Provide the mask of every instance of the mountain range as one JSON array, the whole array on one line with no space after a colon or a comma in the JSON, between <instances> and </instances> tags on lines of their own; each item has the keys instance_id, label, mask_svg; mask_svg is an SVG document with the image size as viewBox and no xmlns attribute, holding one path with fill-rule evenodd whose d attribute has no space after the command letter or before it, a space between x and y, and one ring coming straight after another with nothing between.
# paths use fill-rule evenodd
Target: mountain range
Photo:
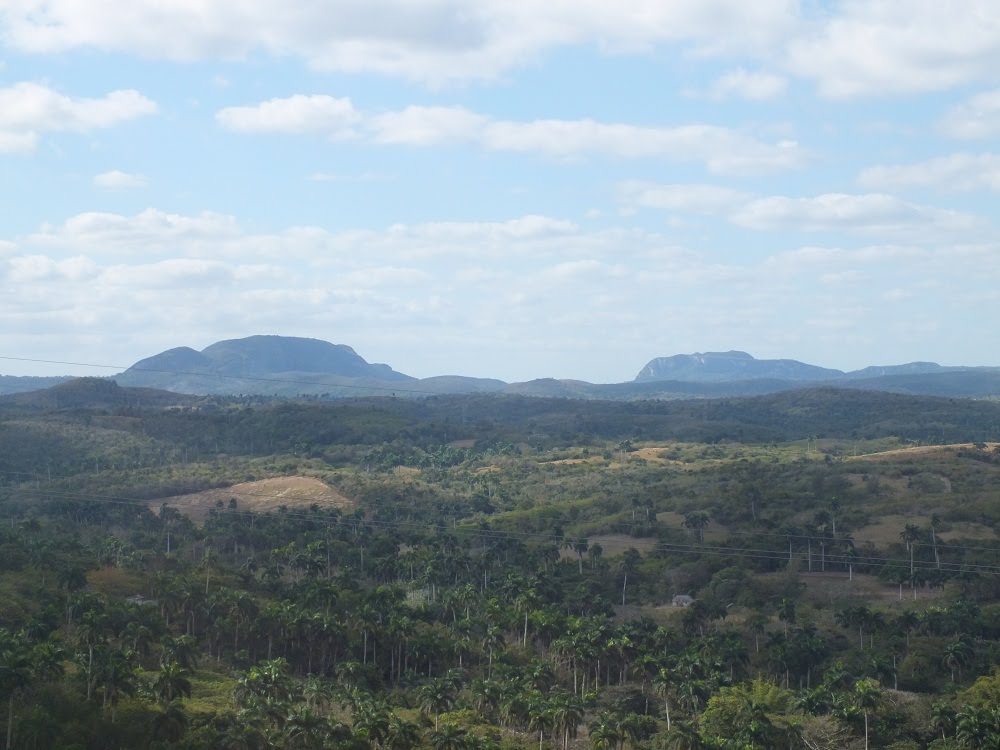
<instances>
[{"instance_id":1,"label":"mountain range","mask_svg":"<svg viewBox=\"0 0 1000 750\"><path fill-rule=\"evenodd\" d=\"M872 366L849 372L812 365L795 360L783 359L756 359L750 354L740 351L727 351L676 355L653 359L636 375L635 382L647 382L665 380L678 380L692 382L727 382L757 379L771 379L818 383L831 383L844 380L866 380L891 376L926 375L959 372L1000 372L1000 368L945 367L933 362L915 362L891 366Z\"/></svg>"},{"instance_id":2,"label":"mountain range","mask_svg":"<svg viewBox=\"0 0 1000 750\"><path fill-rule=\"evenodd\" d=\"M341 397L379 395L413 396L470 393L495 393L550 397L621 400L660 398L713 398L769 394L808 387L823 386L922 395L1000 399L1000 367L946 367L930 362L868 367L848 372L787 359L758 359L742 351L694 353L655 358L643 367L632 381L614 384L595 384L579 380L546 378L519 383L506 383L498 379L446 376L418 379L397 371L387 364L369 363L349 346L315 339L269 335L261 335L217 342L200 351L187 347L173 348L139 361L125 371L111 377L121 387L153 389L191 395L245 395ZM0 393L22 392L59 384L67 378L16 378L0 376ZM54 398L72 403L61 390ZM152 398L147 391L141 399Z\"/></svg>"}]
</instances>

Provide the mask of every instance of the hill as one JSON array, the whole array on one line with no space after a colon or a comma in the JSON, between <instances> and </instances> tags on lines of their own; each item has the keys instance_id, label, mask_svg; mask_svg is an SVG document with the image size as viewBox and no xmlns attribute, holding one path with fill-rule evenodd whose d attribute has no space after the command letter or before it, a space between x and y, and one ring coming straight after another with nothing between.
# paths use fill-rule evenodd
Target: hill
<instances>
[{"instance_id":1,"label":"hill","mask_svg":"<svg viewBox=\"0 0 1000 750\"><path fill-rule=\"evenodd\" d=\"M37 376L20 376L0 375L0 395L5 395L45 389L73 378L70 376L53 376L49 377Z\"/></svg>"},{"instance_id":2,"label":"hill","mask_svg":"<svg viewBox=\"0 0 1000 750\"><path fill-rule=\"evenodd\" d=\"M315 339L266 335L217 342L199 352L187 347L171 349L138 362L115 378L124 385L153 387L184 393L210 394L249 393L276 395L295 395L301 393L323 393L337 387L348 390L369 388L377 390L415 381L413 377L397 372L387 365L369 363L348 346Z\"/></svg>"},{"instance_id":3,"label":"hill","mask_svg":"<svg viewBox=\"0 0 1000 750\"><path fill-rule=\"evenodd\" d=\"M646 382L660 380L670 380L704 382L711 382L756 379L773 379L814 382L834 379L844 374L840 371L811 365L794 360L759 360L742 351L683 354L653 359L636 375L635 382Z\"/></svg>"},{"instance_id":4,"label":"hill","mask_svg":"<svg viewBox=\"0 0 1000 750\"><path fill-rule=\"evenodd\" d=\"M67 380L49 388L0 396L0 410L8 411L17 410L109 409L138 408L157 408L195 403L196 399L167 391L145 388L123 388L113 380L91 377L84 377Z\"/></svg>"}]
</instances>

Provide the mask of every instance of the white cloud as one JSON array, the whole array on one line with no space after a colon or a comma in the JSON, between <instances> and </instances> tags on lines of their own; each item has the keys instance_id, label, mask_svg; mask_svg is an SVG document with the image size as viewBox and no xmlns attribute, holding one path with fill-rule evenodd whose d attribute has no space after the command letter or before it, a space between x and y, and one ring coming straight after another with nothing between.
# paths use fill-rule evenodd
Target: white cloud
<instances>
[{"instance_id":1,"label":"white cloud","mask_svg":"<svg viewBox=\"0 0 1000 750\"><path fill-rule=\"evenodd\" d=\"M1000 89L979 93L949 110L941 122L942 128L946 134L959 139L979 139L995 137L1000 134Z\"/></svg>"},{"instance_id":2,"label":"white cloud","mask_svg":"<svg viewBox=\"0 0 1000 750\"><path fill-rule=\"evenodd\" d=\"M908 165L880 165L867 168L859 174L858 181L864 187L876 189L889 189L913 187L930 187L945 191L1000 190L1000 154L988 153L976 154L958 153Z\"/></svg>"},{"instance_id":3,"label":"white cloud","mask_svg":"<svg viewBox=\"0 0 1000 750\"><path fill-rule=\"evenodd\" d=\"M306 60L315 68L329 71L374 72L436 83L459 80L492 78L534 60L548 49L566 45L593 44L611 53L644 53L656 44L677 43L714 53L769 49L796 22L796 4L790 0L676 0L672 2L625 0L610 5L604 0L554 0L542 4L533 0L424 0L344 0L334 3L298 3L293 10L278 0L180 0L166 9L160 0L104 0L97 5L79 0L7 0L0 8L0 32L11 47L26 52L55 52L84 47L176 60L241 59L260 52L279 57L296 56Z\"/></svg>"},{"instance_id":4,"label":"white cloud","mask_svg":"<svg viewBox=\"0 0 1000 750\"><path fill-rule=\"evenodd\" d=\"M7 0L0 5L0 35L12 49L36 54L87 48L169 60L239 60L262 54L278 58L298 57L317 70L387 74L433 84L494 79L515 68L535 63L550 50L573 45L595 47L608 54L647 54L658 46L677 45L694 55L736 58L816 81L822 94L833 97L879 96L943 90L980 81L995 83L1000 63L1000 6L993 0L964 0L959 7L936 0L840 0L836 3L803 3L798 0L675 0L669 2L585 0L478 0L341 0L335 3L298 3L292 12L281 0L177 0L166 9L161 0ZM783 83L773 74L734 71L718 81L716 95L767 98L780 94Z\"/></svg>"},{"instance_id":5,"label":"white cloud","mask_svg":"<svg viewBox=\"0 0 1000 750\"><path fill-rule=\"evenodd\" d=\"M628 204L646 208L659 208L682 213L711 214L726 213L745 203L750 196L744 192L713 185L691 184L661 184L638 182L626 182L619 186L619 195L621 200Z\"/></svg>"},{"instance_id":6,"label":"white cloud","mask_svg":"<svg viewBox=\"0 0 1000 750\"><path fill-rule=\"evenodd\" d=\"M132 217L112 213L92 212L82 213L72 217L60 226L46 226L27 239L33 244L52 247L79 247L106 252L134 254L139 247L145 252L158 252L171 249L180 244L187 244L196 250L239 237L241 231L234 217L206 212L196 216L172 214L155 209L147 209Z\"/></svg>"},{"instance_id":7,"label":"white cloud","mask_svg":"<svg viewBox=\"0 0 1000 750\"><path fill-rule=\"evenodd\" d=\"M673 352L744 347L761 356L769 354L818 359L848 339L866 347L858 357L894 358L891 346L921 347L919 337L879 341L869 332L904 323L918 309L934 309L945 327L961 322L981 341L996 341L988 316L968 319L966 300L992 293L1000 284L1000 248L995 243L963 244L943 242L847 247L809 247L765 257L753 252L725 260L678 246L671 237L623 227L595 230L555 217L529 215L502 221L397 224L378 230L329 231L316 227L292 227L272 233L253 232L234 217L212 214L181 215L150 209L134 215L82 214L26 237L9 239L0 251L0 318L17 323L0 332L0 343L9 349L24 331L65 359L100 350L105 360L126 363L172 345L203 346L217 339L267 331L319 337L355 345L365 357L423 376L449 371L512 379L551 375L616 380L629 379L649 357ZM852 209L819 197L753 214L762 227L848 227L857 224L884 229L895 209ZM803 308L827 311L811 323L802 319ZM722 199L715 204L723 217L737 211ZM674 202L680 191L666 189L660 201ZM744 204L761 206L751 195ZM896 292L912 289L912 299Z\"/></svg>"},{"instance_id":8,"label":"white cloud","mask_svg":"<svg viewBox=\"0 0 1000 750\"><path fill-rule=\"evenodd\" d=\"M100 188L112 190L123 190L143 188L147 185L147 180L143 175L123 172L119 170L112 170L95 176L92 181L95 186Z\"/></svg>"},{"instance_id":9,"label":"white cloud","mask_svg":"<svg viewBox=\"0 0 1000 750\"><path fill-rule=\"evenodd\" d=\"M134 90L115 90L100 98L81 98L68 96L36 83L22 82L0 89L0 152L26 152L34 149L40 134L46 132L88 132L113 126L122 122L155 113L158 109L155 103Z\"/></svg>"},{"instance_id":10,"label":"white cloud","mask_svg":"<svg viewBox=\"0 0 1000 750\"><path fill-rule=\"evenodd\" d=\"M288 98L275 98L253 106L229 107L218 112L215 117L221 126L239 132L314 134L324 134L333 137L348 137L359 116L349 98L338 98L322 95L295 95Z\"/></svg>"},{"instance_id":11,"label":"white cloud","mask_svg":"<svg viewBox=\"0 0 1000 750\"><path fill-rule=\"evenodd\" d=\"M1000 5L993 0L965 0L958 6L936 0L844 0L792 39L787 48L786 65L791 73L816 80L823 95L836 98L905 94L944 90L978 80L995 80L1000 64Z\"/></svg>"},{"instance_id":12,"label":"white cloud","mask_svg":"<svg viewBox=\"0 0 1000 750\"><path fill-rule=\"evenodd\" d=\"M769 73L748 71L740 68L726 73L718 78L709 89L709 96L718 99L738 98L756 101L770 100L781 96L787 90L787 80L782 76Z\"/></svg>"},{"instance_id":13,"label":"white cloud","mask_svg":"<svg viewBox=\"0 0 1000 750\"><path fill-rule=\"evenodd\" d=\"M681 213L722 216L737 226L758 231L844 232L887 235L914 241L940 241L943 237L953 239L988 231L988 223L977 215L906 202L892 195L880 193L856 194L830 193L807 197L758 196L718 186L695 184L660 184L627 181L619 187L619 199L628 206L659 208Z\"/></svg>"},{"instance_id":14,"label":"white cloud","mask_svg":"<svg viewBox=\"0 0 1000 750\"><path fill-rule=\"evenodd\" d=\"M835 193L805 198L773 196L756 199L745 204L729 217L733 223L750 229L763 230L841 231L923 236L930 239L929 233L962 234L983 227L983 221L969 214L909 203L890 195L877 193L856 195Z\"/></svg>"},{"instance_id":15,"label":"white cloud","mask_svg":"<svg viewBox=\"0 0 1000 750\"><path fill-rule=\"evenodd\" d=\"M728 127L701 124L657 127L601 122L589 119L573 120L546 119L522 122L496 119L456 106L411 106L402 110L370 115L361 114L346 100L323 96L295 96L284 99L273 99L254 106L228 108L218 113L217 120L223 127L244 132L316 133L337 137L362 135L372 142L423 147L447 144L471 144L493 151L532 153L556 159L602 156L621 158L664 158L673 160L703 162L711 173L746 175L772 172L802 166L808 155L796 142L788 140L769 143Z\"/></svg>"}]
</instances>

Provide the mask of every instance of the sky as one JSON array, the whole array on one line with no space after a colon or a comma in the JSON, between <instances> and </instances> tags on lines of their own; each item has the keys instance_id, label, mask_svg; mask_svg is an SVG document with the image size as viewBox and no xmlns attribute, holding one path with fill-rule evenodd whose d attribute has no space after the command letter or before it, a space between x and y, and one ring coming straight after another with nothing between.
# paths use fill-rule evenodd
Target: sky
<instances>
[{"instance_id":1,"label":"sky","mask_svg":"<svg viewBox=\"0 0 1000 750\"><path fill-rule=\"evenodd\" d=\"M794 358L841 370L929 359L943 364L1000 365L1000 4L994 0L545 0L0 0L0 374L104 374L81 364L123 365L174 346L204 347L218 340L263 333L312 337L349 345L367 359L418 377L453 374L520 380L549 376L611 383L629 380L654 356L739 349L761 358ZM11 359L74 361L72 366Z\"/></svg>"}]
</instances>

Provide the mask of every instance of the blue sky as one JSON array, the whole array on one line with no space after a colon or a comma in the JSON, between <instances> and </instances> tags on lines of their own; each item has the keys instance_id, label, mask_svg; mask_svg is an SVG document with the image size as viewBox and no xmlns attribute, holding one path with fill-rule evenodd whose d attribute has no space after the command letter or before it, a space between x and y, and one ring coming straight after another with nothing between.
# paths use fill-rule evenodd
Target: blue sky
<instances>
[{"instance_id":1,"label":"blue sky","mask_svg":"<svg viewBox=\"0 0 1000 750\"><path fill-rule=\"evenodd\" d=\"M0 356L124 365L169 347L262 333L309 336L352 345L363 357L414 375L463 374L518 380L549 376L607 382L629 380L653 356L736 348L761 357L790 357L844 369L917 360L999 365L1000 249L996 211L1000 174L1000 3L968 0L956 6L922 0L799 2L792 0L552 0L357 0L285 3L263 0L0 0ZM3 361L5 374L87 372L87 368Z\"/></svg>"}]
</instances>

